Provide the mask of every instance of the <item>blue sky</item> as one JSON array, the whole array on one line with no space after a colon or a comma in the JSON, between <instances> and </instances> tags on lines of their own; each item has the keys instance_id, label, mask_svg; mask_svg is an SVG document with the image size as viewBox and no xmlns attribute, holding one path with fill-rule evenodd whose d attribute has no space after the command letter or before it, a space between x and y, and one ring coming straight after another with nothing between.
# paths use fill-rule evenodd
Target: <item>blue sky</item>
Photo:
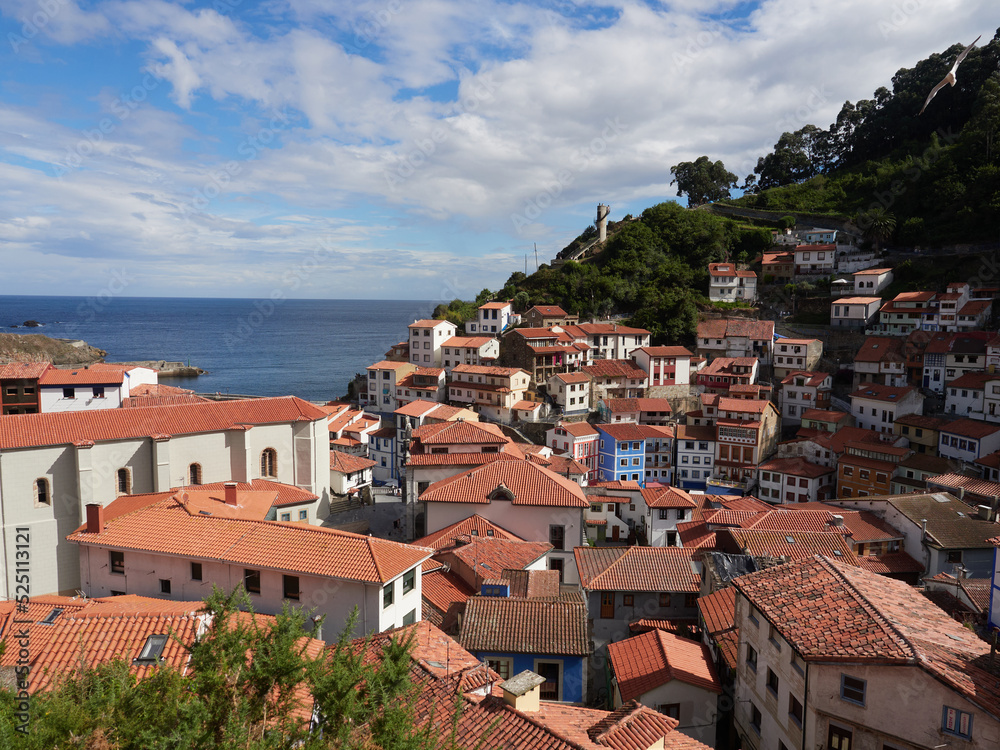
<instances>
[{"instance_id":1,"label":"blue sky","mask_svg":"<svg viewBox=\"0 0 1000 750\"><path fill-rule=\"evenodd\" d=\"M706 153L743 177L784 130L832 122L844 101L865 98L903 66L982 33L989 40L998 22L986 1L771 0L756 3L703 0L632 2L457 0L220 0L175 3L164 0L0 0L0 294L99 294L111 285L130 296L178 296L450 299L501 286L537 244L540 261L548 260L592 221L599 202L611 204L613 220L673 197L669 166Z\"/></svg>"}]
</instances>

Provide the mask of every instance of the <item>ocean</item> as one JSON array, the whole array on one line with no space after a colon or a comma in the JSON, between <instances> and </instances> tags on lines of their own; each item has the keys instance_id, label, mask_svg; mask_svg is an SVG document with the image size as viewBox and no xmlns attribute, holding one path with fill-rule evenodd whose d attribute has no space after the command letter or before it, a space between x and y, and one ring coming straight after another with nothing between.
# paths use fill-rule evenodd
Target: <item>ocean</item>
<instances>
[{"instance_id":1,"label":"ocean","mask_svg":"<svg viewBox=\"0 0 1000 750\"><path fill-rule=\"evenodd\" d=\"M208 372L194 378L167 378L161 382L203 393L225 393L265 396L295 395L307 400L321 402L343 397L353 376L383 357L392 345L408 338L407 326L416 319L431 317L435 302L388 300L298 300L173 298L0 296L0 330L9 333L39 333L55 338L81 339L107 352L106 361L164 360L185 362ZM39 321L41 328L9 328L30 320Z\"/></svg>"}]
</instances>

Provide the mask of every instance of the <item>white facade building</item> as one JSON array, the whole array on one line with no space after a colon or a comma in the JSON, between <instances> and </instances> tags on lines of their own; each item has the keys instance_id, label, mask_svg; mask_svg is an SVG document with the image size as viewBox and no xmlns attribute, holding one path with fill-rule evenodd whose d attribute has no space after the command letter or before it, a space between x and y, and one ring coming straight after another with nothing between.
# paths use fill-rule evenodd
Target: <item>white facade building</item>
<instances>
[{"instance_id":1,"label":"white facade building","mask_svg":"<svg viewBox=\"0 0 1000 750\"><path fill-rule=\"evenodd\" d=\"M465 324L466 330L469 335L497 337L511 326L514 315L511 301L497 301L483 304L478 309L476 319Z\"/></svg>"},{"instance_id":2,"label":"white facade building","mask_svg":"<svg viewBox=\"0 0 1000 750\"><path fill-rule=\"evenodd\" d=\"M756 302L757 296L757 277L754 272L747 270L739 270L734 263L709 263L709 270L710 279L709 296L710 300L714 302L732 302L736 301L752 303Z\"/></svg>"},{"instance_id":3,"label":"white facade building","mask_svg":"<svg viewBox=\"0 0 1000 750\"><path fill-rule=\"evenodd\" d=\"M443 359L443 343L456 335L457 327L453 324L444 320L416 320L408 326L410 347L409 351L410 363L425 367L442 367Z\"/></svg>"}]
</instances>

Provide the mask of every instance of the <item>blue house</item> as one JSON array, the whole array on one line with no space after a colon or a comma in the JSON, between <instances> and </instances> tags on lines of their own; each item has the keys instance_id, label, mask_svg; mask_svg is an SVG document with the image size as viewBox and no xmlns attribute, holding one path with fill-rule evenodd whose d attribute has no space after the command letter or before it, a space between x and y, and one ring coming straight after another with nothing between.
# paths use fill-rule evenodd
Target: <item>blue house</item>
<instances>
[{"instance_id":1,"label":"blue house","mask_svg":"<svg viewBox=\"0 0 1000 750\"><path fill-rule=\"evenodd\" d=\"M599 433L598 452L598 481L636 481L644 487L647 430L641 425L629 423L619 424L599 424L595 426Z\"/></svg>"},{"instance_id":2,"label":"blue house","mask_svg":"<svg viewBox=\"0 0 1000 750\"><path fill-rule=\"evenodd\" d=\"M461 646L485 662L505 680L527 670L542 676L546 680L541 686L541 699L583 704L587 696L588 661L592 650L588 632L588 617L586 604L580 592L550 596L511 596L511 581L501 580L483 584L481 594L468 598L459 638ZM558 592L558 578L554 578L555 584L548 593ZM552 571L528 571L529 574L548 573Z\"/></svg>"}]
</instances>

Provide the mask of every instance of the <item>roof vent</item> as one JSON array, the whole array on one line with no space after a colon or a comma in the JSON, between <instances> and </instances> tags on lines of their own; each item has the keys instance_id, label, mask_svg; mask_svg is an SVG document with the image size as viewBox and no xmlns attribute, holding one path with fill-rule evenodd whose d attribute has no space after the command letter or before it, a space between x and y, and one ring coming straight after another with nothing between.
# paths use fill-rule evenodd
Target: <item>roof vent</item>
<instances>
[{"instance_id":1,"label":"roof vent","mask_svg":"<svg viewBox=\"0 0 1000 750\"><path fill-rule=\"evenodd\" d=\"M518 710L527 713L537 712L540 706L540 686L545 682L545 678L529 670L525 670L514 677L500 684L503 694L504 702Z\"/></svg>"}]
</instances>

